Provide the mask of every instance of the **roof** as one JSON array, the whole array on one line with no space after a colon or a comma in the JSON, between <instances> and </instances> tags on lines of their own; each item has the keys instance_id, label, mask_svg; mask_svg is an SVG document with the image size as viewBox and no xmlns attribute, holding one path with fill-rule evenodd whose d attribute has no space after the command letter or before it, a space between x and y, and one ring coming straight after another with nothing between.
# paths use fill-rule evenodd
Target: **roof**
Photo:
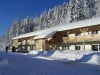
<instances>
[{"instance_id":1,"label":"roof","mask_svg":"<svg viewBox=\"0 0 100 75\"><path fill-rule=\"evenodd\" d=\"M33 38L34 39L47 38L51 37L52 36L57 32L55 31L50 31L52 32L49 31L48 33L48 31L44 33Z\"/></svg>"},{"instance_id":2,"label":"roof","mask_svg":"<svg viewBox=\"0 0 100 75\"><path fill-rule=\"evenodd\" d=\"M67 30L74 29L84 27L90 26L99 25L100 23L100 17L96 17L96 18L89 19L80 21L67 24L68 23L66 23L62 25L58 25L57 27L57 25L54 27L53 27L46 29L37 31L24 34L22 34L16 37L12 38L13 39L18 39L22 38L29 37L33 36L35 38L33 39L46 38L50 37L54 34L56 33L54 32Z\"/></svg>"}]
</instances>

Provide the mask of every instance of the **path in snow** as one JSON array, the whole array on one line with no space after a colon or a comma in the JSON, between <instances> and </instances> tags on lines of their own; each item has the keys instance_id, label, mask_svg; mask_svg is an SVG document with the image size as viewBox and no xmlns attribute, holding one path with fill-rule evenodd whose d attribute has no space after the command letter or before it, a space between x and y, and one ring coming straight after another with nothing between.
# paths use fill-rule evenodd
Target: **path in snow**
<instances>
[{"instance_id":1,"label":"path in snow","mask_svg":"<svg viewBox=\"0 0 100 75\"><path fill-rule=\"evenodd\" d=\"M98 65L92 65L80 63L75 63L67 64L62 62L58 62L53 60L52 61L50 60L46 60L35 58L31 58L26 56L28 55L23 55L19 54L11 53L0 52L0 63L2 60L6 60L8 62L4 64L6 65L4 66L0 66L0 75L100 75L100 66Z\"/></svg>"}]
</instances>

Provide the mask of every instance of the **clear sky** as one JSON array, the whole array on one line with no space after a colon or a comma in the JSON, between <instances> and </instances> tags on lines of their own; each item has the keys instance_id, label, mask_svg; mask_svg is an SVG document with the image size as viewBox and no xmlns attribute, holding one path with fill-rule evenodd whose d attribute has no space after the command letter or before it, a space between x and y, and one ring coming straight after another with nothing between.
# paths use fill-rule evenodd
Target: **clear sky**
<instances>
[{"instance_id":1,"label":"clear sky","mask_svg":"<svg viewBox=\"0 0 100 75\"><path fill-rule=\"evenodd\" d=\"M31 16L34 17L36 15L40 15L41 12L43 12L43 10L49 10L47 9L52 8L57 5L63 4L63 2L68 2L68 0L0 0L0 35L4 34L7 30L8 28L16 18L20 15L21 19L23 19L27 16Z\"/></svg>"}]
</instances>

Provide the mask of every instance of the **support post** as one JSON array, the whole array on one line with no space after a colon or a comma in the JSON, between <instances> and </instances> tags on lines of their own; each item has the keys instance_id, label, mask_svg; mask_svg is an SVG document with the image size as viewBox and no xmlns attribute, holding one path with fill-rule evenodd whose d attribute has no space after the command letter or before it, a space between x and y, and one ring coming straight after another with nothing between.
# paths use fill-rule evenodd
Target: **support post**
<instances>
[{"instance_id":1,"label":"support post","mask_svg":"<svg viewBox=\"0 0 100 75\"><path fill-rule=\"evenodd\" d=\"M85 52L85 34L88 30L88 28L84 28L79 30L83 33L83 44L84 48L83 48Z\"/></svg>"},{"instance_id":2,"label":"support post","mask_svg":"<svg viewBox=\"0 0 100 75\"><path fill-rule=\"evenodd\" d=\"M69 49L69 32L70 34L69 30L67 33L68 41L67 40L68 47L68 51Z\"/></svg>"}]
</instances>

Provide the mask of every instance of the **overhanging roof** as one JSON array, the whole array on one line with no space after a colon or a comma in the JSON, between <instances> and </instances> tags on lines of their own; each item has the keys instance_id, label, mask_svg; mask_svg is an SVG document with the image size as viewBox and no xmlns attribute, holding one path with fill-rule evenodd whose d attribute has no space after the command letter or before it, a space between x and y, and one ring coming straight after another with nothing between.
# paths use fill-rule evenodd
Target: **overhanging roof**
<instances>
[{"instance_id":1,"label":"overhanging roof","mask_svg":"<svg viewBox=\"0 0 100 75\"><path fill-rule=\"evenodd\" d=\"M52 32L47 32L39 35L33 38L33 39L37 39L46 38L52 37L56 32L57 31L50 31Z\"/></svg>"},{"instance_id":2,"label":"overhanging roof","mask_svg":"<svg viewBox=\"0 0 100 75\"><path fill-rule=\"evenodd\" d=\"M100 23L100 17L96 17L98 18L94 18L80 21L67 24L68 23L66 23L62 25L60 25L46 29L33 32L20 35L16 37L15 37L11 39L17 39L29 37L33 36L35 40L36 39L45 38L51 37L54 33L55 35L55 32L60 31L69 30L79 28L90 26L91 26L99 25Z\"/></svg>"}]
</instances>

